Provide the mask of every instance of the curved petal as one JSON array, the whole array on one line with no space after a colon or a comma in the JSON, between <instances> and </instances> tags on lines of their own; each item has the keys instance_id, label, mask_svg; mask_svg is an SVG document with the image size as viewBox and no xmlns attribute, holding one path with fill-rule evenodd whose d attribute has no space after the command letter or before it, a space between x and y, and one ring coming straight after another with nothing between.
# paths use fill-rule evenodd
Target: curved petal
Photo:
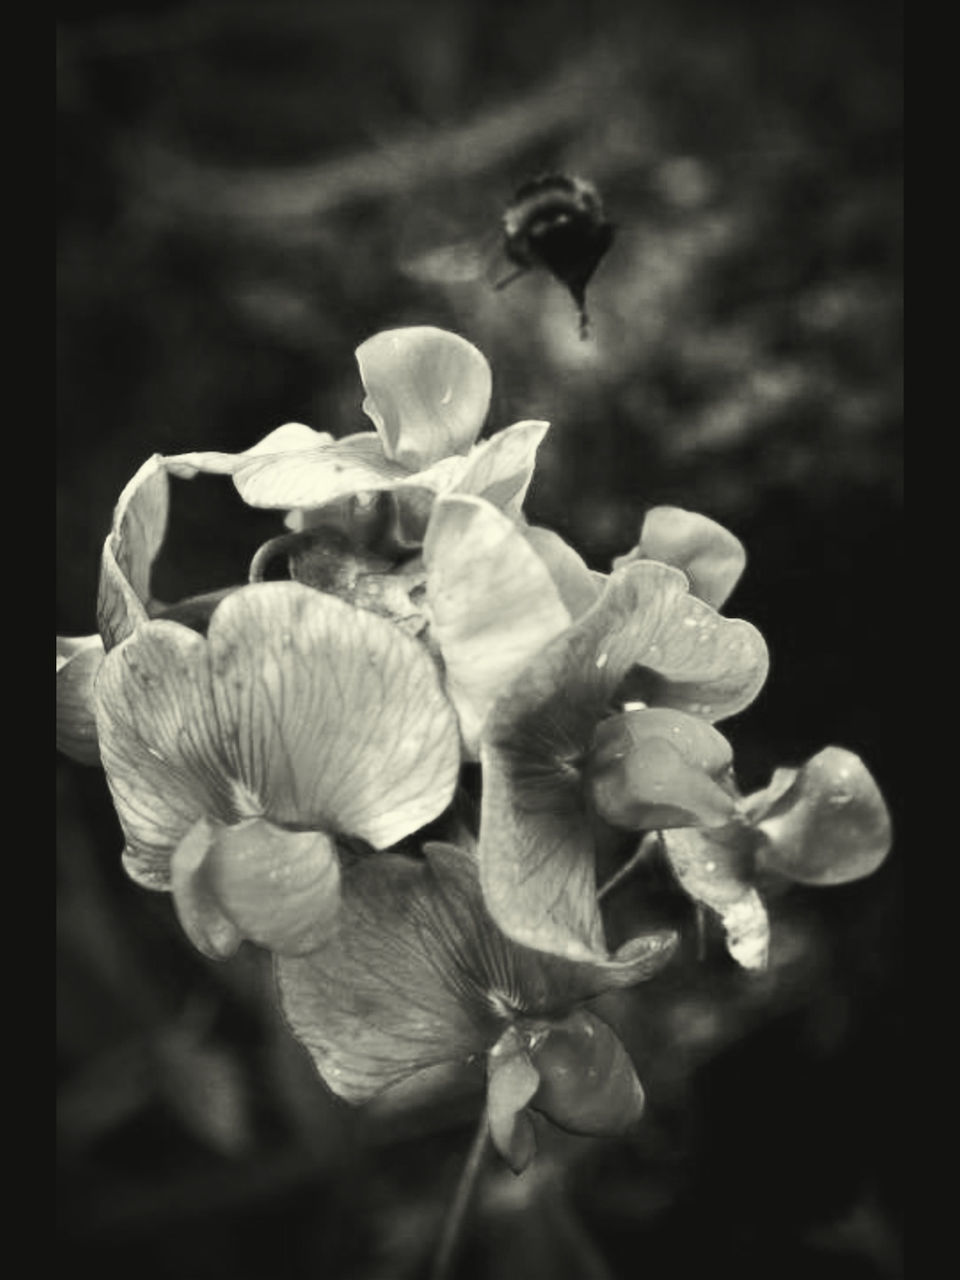
<instances>
[{"instance_id":1,"label":"curved petal","mask_svg":"<svg viewBox=\"0 0 960 1280\"><path fill-rule=\"evenodd\" d=\"M561 1022L550 1023L544 1035L536 1038L530 1049L530 1059L542 1082L530 1105L571 1133L599 1136L614 1136L622 1133L639 1120L644 1106L644 1094L632 1063L620 1040L608 1025L587 1010L576 1011Z\"/></svg>"},{"instance_id":2,"label":"curved petal","mask_svg":"<svg viewBox=\"0 0 960 1280\"><path fill-rule=\"evenodd\" d=\"M97 634L79 638L57 637L56 708L56 748L75 761L86 764L100 765L100 754L97 735L94 696L94 685L104 658L103 642Z\"/></svg>"},{"instance_id":3,"label":"curved petal","mask_svg":"<svg viewBox=\"0 0 960 1280\"><path fill-rule=\"evenodd\" d=\"M549 423L541 420L528 420L513 424L476 445L469 454L462 473L453 485L451 491L481 497L513 519L518 519L533 473L537 451L549 427Z\"/></svg>"},{"instance_id":4,"label":"curved petal","mask_svg":"<svg viewBox=\"0 0 960 1280\"><path fill-rule=\"evenodd\" d=\"M171 621L151 621L106 656L96 687L96 719L103 765L126 841L125 865L129 874L143 886L162 890L170 887L170 856L199 818L210 817L228 823L251 815L252 798L244 799L228 775L219 735L205 640L197 633Z\"/></svg>"},{"instance_id":5,"label":"curved petal","mask_svg":"<svg viewBox=\"0 0 960 1280\"><path fill-rule=\"evenodd\" d=\"M590 791L598 812L610 825L628 829L659 829L681 826L720 826L729 822L737 805L734 796L714 780L730 772L733 754L728 742L712 726L698 718L667 709L651 708L625 712L602 721L597 730L589 764Z\"/></svg>"},{"instance_id":6,"label":"curved petal","mask_svg":"<svg viewBox=\"0 0 960 1280\"><path fill-rule=\"evenodd\" d=\"M451 800L461 762L455 713L441 691L437 669L424 648L386 620L294 582L270 582L244 588L228 597L214 613L207 636L220 741L230 774L262 802L264 813L275 821L353 834L380 848L397 842L440 814Z\"/></svg>"},{"instance_id":7,"label":"curved petal","mask_svg":"<svg viewBox=\"0 0 960 1280\"><path fill-rule=\"evenodd\" d=\"M746 552L740 540L721 525L708 517L671 506L657 506L646 513L638 546L631 553L614 560L614 570L643 557L681 568L689 576L692 594L719 610L740 579L746 565Z\"/></svg>"},{"instance_id":8,"label":"curved petal","mask_svg":"<svg viewBox=\"0 0 960 1280\"><path fill-rule=\"evenodd\" d=\"M183 479L192 479L199 473L233 475L250 461L256 459L264 460L290 453L297 454L324 447L333 442L333 438L329 433L316 431L300 423L288 423L274 430L252 447L235 453L211 451L193 452L167 456L163 462L170 473Z\"/></svg>"},{"instance_id":9,"label":"curved petal","mask_svg":"<svg viewBox=\"0 0 960 1280\"><path fill-rule=\"evenodd\" d=\"M688 593L687 581L681 570L645 560L612 573L597 604L538 654L505 690L489 714L480 743L484 782L479 851L483 889L493 917L509 936L530 946L580 960L606 953L596 896L593 833L582 795L582 771L597 722L614 711L628 677L640 676L644 701L717 720L746 706L759 690L767 670L767 650L760 634L748 623L726 619Z\"/></svg>"},{"instance_id":10,"label":"curved petal","mask_svg":"<svg viewBox=\"0 0 960 1280\"><path fill-rule=\"evenodd\" d=\"M320 507L336 499L366 491L389 489L409 476L409 470L384 457L381 443L375 433L365 432L327 441L308 449L245 459L233 472L234 484L247 505L264 508Z\"/></svg>"},{"instance_id":11,"label":"curved petal","mask_svg":"<svg viewBox=\"0 0 960 1280\"><path fill-rule=\"evenodd\" d=\"M769 921L762 901L751 883L752 859L748 846L750 842L742 832L731 831L723 837L687 828L662 832L661 837L666 854L681 885L690 896L707 907L718 916L725 932L728 951L739 964L748 969L766 968L770 941Z\"/></svg>"},{"instance_id":12,"label":"curved petal","mask_svg":"<svg viewBox=\"0 0 960 1280\"><path fill-rule=\"evenodd\" d=\"M481 725L497 696L547 642L568 626L571 620L548 569L514 523L488 503L476 497L449 495L437 499L427 530L423 551L427 574L427 601L431 616L431 633L443 656L448 693L456 707L466 748L475 757Z\"/></svg>"},{"instance_id":13,"label":"curved petal","mask_svg":"<svg viewBox=\"0 0 960 1280\"><path fill-rule=\"evenodd\" d=\"M173 899L185 931L197 948L215 960L233 953L242 937L281 954L300 955L316 949L332 937L339 906L339 865L333 841L323 833L286 831L260 819L251 819L230 827L199 821L184 838L171 858Z\"/></svg>"},{"instance_id":14,"label":"curved petal","mask_svg":"<svg viewBox=\"0 0 960 1280\"><path fill-rule=\"evenodd\" d=\"M578 619L598 601L606 582L605 576L596 574L588 568L576 551L553 531L538 526L525 526L522 530L524 536L548 568L560 595L572 619Z\"/></svg>"},{"instance_id":15,"label":"curved petal","mask_svg":"<svg viewBox=\"0 0 960 1280\"><path fill-rule=\"evenodd\" d=\"M813 885L839 885L871 874L881 865L891 848L892 834L890 818L881 791L860 757L840 747L826 747L801 767L788 787L775 797L766 812L754 817L755 828L762 838L758 853L765 865L797 882Z\"/></svg>"},{"instance_id":16,"label":"curved petal","mask_svg":"<svg viewBox=\"0 0 960 1280\"><path fill-rule=\"evenodd\" d=\"M105 541L101 559L97 606L98 629L107 651L129 636L136 627L147 621L152 568L165 536L169 507L169 483L163 458L154 454L139 469L122 491L114 512L111 531Z\"/></svg>"},{"instance_id":17,"label":"curved petal","mask_svg":"<svg viewBox=\"0 0 960 1280\"><path fill-rule=\"evenodd\" d=\"M357 347L356 357L366 394L362 408L374 424L381 439L385 456L410 471L420 470L447 456L467 453L480 432L489 407L492 383L489 365L481 352L466 340L449 332L426 325L381 331Z\"/></svg>"}]
</instances>

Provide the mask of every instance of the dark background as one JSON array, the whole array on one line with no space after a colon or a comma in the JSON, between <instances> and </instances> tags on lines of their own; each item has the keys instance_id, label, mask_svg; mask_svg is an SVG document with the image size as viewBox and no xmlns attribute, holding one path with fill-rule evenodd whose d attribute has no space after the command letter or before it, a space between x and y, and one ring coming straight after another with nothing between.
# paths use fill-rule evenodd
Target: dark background
<instances>
[{"instance_id":1,"label":"dark background","mask_svg":"<svg viewBox=\"0 0 960 1280\"><path fill-rule=\"evenodd\" d=\"M88 5L64 10L58 33L59 213L58 633L92 632L99 552L121 487L151 452L245 448L287 420L340 434L367 428L352 350L381 327L429 323L458 331L485 351L495 374L489 430L532 416L552 421L527 506L531 519L558 529L600 570L633 544L646 506L665 501L711 514L747 544L749 569L726 611L759 625L773 654L769 683L752 708L728 725L745 788L832 742L862 754L887 794L899 836L889 862L868 881L825 891L795 889L770 903L777 943L768 976L741 975L714 943L708 970L685 955L659 980L607 1004L645 1081L649 1110L636 1136L597 1144L543 1130L541 1159L523 1178L490 1168L461 1267L464 1277L617 1277L651 1273L882 1279L901 1275L901 830L898 749L901 587L901 18L896 5L436 0L239 3ZM101 774L58 758L59 1100L60 1234L72 1260L109 1277L421 1277L470 1134L476 1099L393 1114L359 1114L330 1098L271 1010L269 975L251 948L219 967L191 952L168 901L128 883L119 865L120 835ZM529 275L499 293L498 215L520 181L550 169L579 173L600 185L619 233L588 294L593 336L581 343L571 300L549 276ZM227 481L175 482L172 527L155 586L163 599L241 581L256 545L279 530L276 515L246 511Z\"/></svg>"}]
</instances>

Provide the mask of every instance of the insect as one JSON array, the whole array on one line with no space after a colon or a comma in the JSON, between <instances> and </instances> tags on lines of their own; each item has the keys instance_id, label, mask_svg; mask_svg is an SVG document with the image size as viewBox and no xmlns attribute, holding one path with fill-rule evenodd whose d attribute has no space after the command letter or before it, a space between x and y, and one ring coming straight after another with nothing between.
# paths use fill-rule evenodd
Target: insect
<instances>
[{"instance_id":1,"label":"insect","mask_svg":"<svg viewBox=\"0 0 960 1280\"><path fill-rule=\"evenodd\" d=\"M584 298L588 284L613 241L616 227L606 216L596 185L582 178L552 172L526 182L518 188L500 216L501 253L515 268L502 279L490 281L495 289L502 289L527 272L539 269L547 272L570 292L579 312L581 337L588 335L588 320ZM487 274L491 245L484 251L473 238L459 239L401 253L401 269L410 277L433 283L464 283ZM421 214L419 232L421 243L436 234Z\"/></svg>"},{"instance_id":2,"label":"insect","mask_svg":"<svg viewBox=\"0 0 960 1280\"><path fill-rule=\"evenodd\" d=\"M613 242L616 227L606 216L598 190L591 182L578 177L555 173L541 176L525 183L517 190L502 216L504 253L518 268L495 286L501 289L532 268L542 268L568 289L578 309L581 339L588 335L588 319L585 301L586 287Z\"/></svg>"}]
</instances>

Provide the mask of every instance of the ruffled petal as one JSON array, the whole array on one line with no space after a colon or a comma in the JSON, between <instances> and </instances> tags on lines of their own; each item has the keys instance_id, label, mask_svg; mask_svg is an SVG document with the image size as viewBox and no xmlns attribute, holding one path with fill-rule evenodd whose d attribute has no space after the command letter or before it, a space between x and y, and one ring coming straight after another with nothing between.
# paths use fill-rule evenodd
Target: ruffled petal
<instances>
[{"instance_id":1,"label":"ruffled petal","mask_svg":"<svg viewBox=\"0 0 960 1280\"><path fill-rule=\"evenodd\" d=\"M623 703L628 676L637 687L632 693L649 705L666 706L716 721L746 706L759 690L767 670L767 651L761 635L749 623L726 619L688 593L686 577L678 569L647 560L615 571L596 605L541 651L506 688L489 714L481 741L484 786L479 851L484 893L495 920L508 935L527 945L579 960L606 954L596 897L593 832L582 794L582 771L597 723Z\"/></svg>"},{"instance_id":2,"label":"ruffled petal","mask_svg":"<svg viewBox=\"0 0 960 1280\"><path fill-rule=\"evenodd\" d=\"M725 789L714 780L729 773L733 754L728 742L712 726L698 718L667 709L652 708L644 710L628 711L602 721L597 730L589 764L590 790L597 811L611 825L627 829L659 829L682 826L720 826L729 822L737 805L731 788Z\"/></svg>"},{"instance_id":3,"label":"ruffled petal","mask_svg":"<svg viewBox=\"0 0 960 1280\"><path fill-rule=\"evenodd\" d=\"M519 519L523 502L532 478L537 451L549 427L549 423L537 419L515 423L476 445L470 452L462 473L451 487L451 491L481 497L513 519Z\"/></svg>"},{"instance_id":4,"label":"ruffled petal","mask_svg":"<svg viewBox=\"0 0 960 1280\"><path fill-rule=\"evenodd\" d=\"M441 691L437 669L424 648L386 620L294 582L270 582L244 588L227 598L213 615L207 638L221 745L231 775L262 803L264 813L275 821L352 834L380 848L394 844L440 814L451 800L461 761L454 711Z\"/></svg>"},{"instance_id":5,"label":"ruffled petal","mask_svg":"<svg viewBox=\"0 0 960 1280\"><path fill-rule=\"evenodd\" d=\"M746 552L740 540L721 525L708 517L671 506L658 506L649 511L644 520L639 544L633 551L615 560L614 569L644 558L656 560L683 569L690 581L692 594L717 609L721 608L740 579L746 565Z\"/></svg>"},{"instance_id":6,"label":"ruffled petal","mask_svg":"<svg viewBox=\"0 0 960 1280\"><path fill-rule=\"evenodd\" d=\"M139 469L122 491L114 512L111 532L107 537L102 551L97 606L97 621L104 648L108 651L132 633L136 627L147 621L152 568L165 536L169 507L169 484L163 457L154 454Z\"/></svg>"},{"instance_id":7,"label":"ruffled petal","mask_svg":"<svg viewBox=\"0 0 960 1280\"><path fill-rule=\"evenodd\" d=\"M606 583L606 577L590 570L574 549L553 531L535 526L524 526L522 530L524 536L547 567L566 608L572 619L577 619L589 610L598 600Z\"/></svg>"},{"instance_id":8,"label":"ruffled petal","mask_svg":"<svg viewBox=\"0 0 960 1280\"><path fill-rule=\"evenodd\" d=\"M543 646L572 621L548 570L517 526L482 498L449 495L436 500L424 544L424 560L427 570L427 600L431 617L431 634L444 659L447 690L457 709L466 750L475 757L479 733L490 707L505 687Z\"/></svg>"},{"instance_id":9,"label":"ruffled petal","mask_svg":"<svg viewBox=\"0 0 960 1280\"><path fill-rule=\"evenodd\" d=\"M890 816L879 787L858 755L833 745L816 754L791 777L786 773L767 790L765 808L752 807L755 828L762 839L757 853L763 864L795 881L812 885L831 885L845 883L871 874L881 865L890 850L892 838Z\"/></svg>"},{"instance_id":10,"label":"ruffled petal","mask_svg":"<svg viewBox=\"0 0 960 1280\"><path fill-rule=\"evenodd\" d=\"M487 1115L493 1145L515 1173L519 1174L528 1166L536 1151L536 1140L532 1121L525 1111L541 1084L540 1076L531 1061L524 1043L515 1027L510 1025L488 1054Z\"/></svg>"},{"instance_id":11,"label":"ruffled petal","mask_svg":"<svg viewBox=\"0 0 960 1280\"><path fill-rule=\"evenodd\" d=\"M339 906L339 865L333 840L321 832L289 832L261 819L251 819L230 827L199 821L183 839L172 857L172 889L177 912L192 943L213 959L232 954L243 937L280 954L301 955L319 948L332 936Z\"/></svg>"},{"instance_id":12,"label":"ruffled petal","mask_svg":"<svg viewBox=\"0 0 960 1280\"><path fill-rule=\"evenodd\" d=\"M363 409L378 431L386 458L416 472L449 455L466 454L480 432L489 407L492 384L489 364L478 349L457 335L428 325L390 330L376 334L356 348L356 357L366 394Z\"/></svg>"},{"instance_id":13,"label":"ruffled petal","mask_svg":"<svg viewBox=\"0 0 960 1280\"><path fill-rule=\"evenodd\" d=\"M632 1063L620 1040L608 1025L588 1011L579 1009L560 1022L553 1022L532 1038L529 1057L542 1082L530 1105L571 1133L596 1136L614 1136L624 1132L639 1120L644 1106L644 1093Z\"/></svg>"},{"instance_id":14,"label":"ruffled petal","mask_svg":"<svg viewBox=\"0 0 960 1280\"><path fill-rule=\"evenodd\" d=\"M57 637L56 710L56 748L78 763L98 765L101 761L97 735L94 694L94 685L104 658L103 642L98 634L79 638Z\"/></svg>"},{"instance_id":15,"label":"ruffled petal","mask_svg":"<svg viewBox=\"0 0 960 1280\"><path fill-rule=\"evenodd\" d=\"M762 900L751 882L753 867L749 836L741 830L733 830L723 834L711 834L688 828L663 832L661 837L666 854L681 885L690 896L710 909L719 919L725 932L727 948L733 958L744 968L758 970L766 967L770 941L769 921Z\"/></svg>"}]
</instances>

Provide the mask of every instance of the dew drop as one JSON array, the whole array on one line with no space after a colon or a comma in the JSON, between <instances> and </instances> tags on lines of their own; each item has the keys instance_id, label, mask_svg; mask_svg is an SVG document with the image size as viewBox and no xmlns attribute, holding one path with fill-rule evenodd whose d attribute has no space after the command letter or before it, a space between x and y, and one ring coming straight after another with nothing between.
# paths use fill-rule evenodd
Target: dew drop
<instances>
[{"instance_id":1,"label":"dew drop","mask_svg":"<svg viewBox=\"0 0 960 1280\"><path fill-rule=\"evenodd\" d=\"M609 659L609 653L603 652L597 657L595 665L598 670L602 670L606 666Z\"/></svg>"},{"instance_id":2,"label":"dew drop","mask_svg":"<svg viewBox=\"0 0 960 1280\"><path fill-rule=\"evenodd\" d=\"M682 621L682 625L689 627L698 627L700 624L696 618L689 616L685 616Z\"/></svg>"},{"instance_id":3,"label":"dew drop","mask_svg":"<svg viewBox=\"0 0 960 1280\"><path fill-rule=\"evenodd\" d=\"M716 870L716 863L713 861L709 861L704 864L706 872L711 873Z\"/></svg>"},{"instance_id":4,"label":"dew drop","mask_svg":"<svg viewBox=\"0 0 960 1280\"><path fill-rule=\"evenodd\" d=\"M453 397L453 392L452 387L448 386L440 400L440 404L445 406L450 403Z\"/></svg>"}]
</instances>

